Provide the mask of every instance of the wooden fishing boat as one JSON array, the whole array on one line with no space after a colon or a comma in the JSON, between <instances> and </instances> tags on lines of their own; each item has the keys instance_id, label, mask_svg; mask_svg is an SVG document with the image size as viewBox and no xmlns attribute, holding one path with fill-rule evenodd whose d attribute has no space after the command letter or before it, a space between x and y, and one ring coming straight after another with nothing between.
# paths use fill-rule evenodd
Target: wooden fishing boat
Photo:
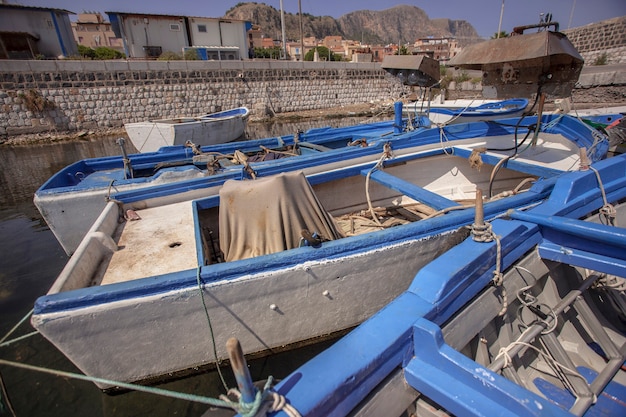
<instances>
[{"instance_id":1,"label":"wooden fishing boat","mask_svg":"<svg viewBox=\"0 0 626 417\"><path fill-rule=\"evenodd\" d=\"M34 194L34 203L68 256L73 252L98 216L112 193L136 190L192 179L220 181L230 178L245 178L260 167L271 164L275 158L300 157L349 147L366 146L378 138L391 139L395 130L402 133L402 128L394 129L395 119L339 128L323 127L280 137L268 138L201 147L191 142L186 146L164 147L154 152L127 155L123 139L117 140L122 150L118 156L91 158L78 161L62 169L45 182ZM297 167L298 163L294 159L290 163Z\"/></svg>"},{"instance_id":2,"label":"wooden fishing boat","mask_svg":"<svg viewBox=\"0 0 626 417\"><path fill-rule=\"evenodd\" d=\"M473 226L472 236L443 254L421 270L403 293L365 322L282 380L275 388L302 416L416 415L521 416L624 415L626 400L626 297L626 156L620 155L592 165L591 169L564 175L558 179L549 198L534 208L510 211L507 217L485 223L478 217Z\"/></svg>"},{"instance_id":3,"label":"wooden fishing boat","mask_svg":"<svg viewBox=\"0 0 626 417\"><path fill-rule=\"evenodd\" d=\"M359 324L403 292L419 268L464 239L475 212L471 204L479 188L486 191L485 215L489 218L503 214L506 210L536 204L546 197L560 174L580 167L582 148L595 163L606 155L606 138L576 119L546 114L540 122L536 117L497 123L487 122L453 125L441 129L430 129L379 146L377 156L372 158L370 147L349 152L365 153L328 165L329 170L313 175L295 171L248 180L229 180L210 196L207 186L192 185L206 196L195 200L181 199L179 194L191 191L189 182L168 194L159 192L160 204L149 204L150 194L140 198L118 194L104 209L48 293L36 301L31 324L86 374L121 381L142 381L175 374L226 358L224 340L236 335L247 353L261 355L311 342ZM520 139L537 136L534 146ZM216 342L215 355L206 343ZM280 161L270 167L281 172ZM127 220L120 222L122 212Z\"/></svg>"},{"instance_id":4,"label":"wooden fishing boat","mask_svg":"<svg viewBox=\"0 0 626 417\"><path fill-rule=\"evenodd\" d=\"M161 119L130 123L124 124L124 128L136 149L140 152L154 152L164 146L183 145L189 140L200 146L214 145L234 141L244 136L246 124L249 117L249 111L245 106L194 117L179 117L168 119Z\"/></svg>"},{"instance_id":5,"label":"wooden fishing boat","mask_svg":"<svg viewBox=\"0 0 626 417\"><path fill-rule=\"evenodd\" d=\"M462 107L458 100L451 100L452 104L447 101L427 103L418 102L410 103L405 106L405 110L410 114L418 114L423 115L435 124L465 123L474 121L495 120L504 118L519 117L525 112L529 103L527 99L523 98L514 98L516 99L500 100L495 101L489 100L470 100L462 100L468 103Z\"/></svg>"}]
</instances>

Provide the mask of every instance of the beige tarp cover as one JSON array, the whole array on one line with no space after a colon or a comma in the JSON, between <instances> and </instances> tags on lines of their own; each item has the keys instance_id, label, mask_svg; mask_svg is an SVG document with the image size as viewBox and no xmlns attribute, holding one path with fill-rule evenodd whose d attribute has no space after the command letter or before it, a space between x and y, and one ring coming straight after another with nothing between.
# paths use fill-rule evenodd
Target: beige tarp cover
<instances>
[{"instance_id":1,"label":"beige tarp cover","mask_svg":"<svg viewBox=\"0 0 626 417\"><path fill-rule=\"evenodd\" d=\"M278 252L298 247L303 229L316 233L326 240L333 240L341 237L331 216L324 210L302 172L292 172L250 181L242 181L232 180L226 181L220 192L219 236L221 249L227 262Z\"/></svg>"}]
</instances>

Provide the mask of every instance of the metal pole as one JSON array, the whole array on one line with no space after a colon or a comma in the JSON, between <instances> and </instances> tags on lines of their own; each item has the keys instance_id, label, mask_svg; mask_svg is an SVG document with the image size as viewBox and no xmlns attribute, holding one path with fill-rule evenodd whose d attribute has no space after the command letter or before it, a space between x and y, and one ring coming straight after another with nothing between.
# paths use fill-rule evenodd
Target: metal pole
<instances>
[{"instance_id":1,"label":"metal pole","mask_svg":"<svg viewBox=\"0 0 626 417\"><path fill-rule=\"evenodd\" d=\"M301 9L301 0L298 0L299 14L300 22L299 20L300 25L300 29L301 47L301 61L304 61L304 49L303 30L302 12Z\"/></svg>"},{"instance_id":2,"label":"metal pole","mask_svg":"<svg viewBox=\"0 0 626 417\"><path fill-rule=\"evenodd\" d=\"M240 343L236 338L232 337L228 339L226 346L230 360L232 369L236 379L239 390L242 396L242 401L246 403L250 403L254 402L256 393L256 388L254 387Z\"/></svg>"},{"instance_id":3,"label":"metal pole","mask_svg":"<svg viewBox=\"0 0 626 417\"><path fill-rule=\"evenodd\" d=\"M504 0L502 0L502 1L500 16L498 28L497 35L496 39L500 37L502 21L503 17L504 7Z\"/></svg>"},{"instance_id":4,"label":"metal pole","mask_svg":"<svg viewBox=\"0 0 626 417\"><path fill-rule=\"evenodd\" d=\"M283 0L280 0L281 19L282 41L282 59L286 59L287 57L286 41L285 30L284 12L283 5Z\"/></svg>"},{"instance_id":5,"label":"metal pole","mask_svg":"<svg viewBox=\"0 0 626 417\"><path fill-rule=\"evenodd\" d=\"M573 16L576 3L576 0L574 0L573 3L568 24L568 26L567 28L569 29L572 23Z\"/></svg>"}]
</instances>

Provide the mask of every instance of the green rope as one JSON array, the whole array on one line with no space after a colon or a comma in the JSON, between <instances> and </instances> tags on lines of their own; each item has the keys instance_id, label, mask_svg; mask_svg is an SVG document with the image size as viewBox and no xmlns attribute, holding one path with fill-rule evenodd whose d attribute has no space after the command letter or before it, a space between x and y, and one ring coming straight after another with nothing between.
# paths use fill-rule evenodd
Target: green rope
<instances>
[{"instance_id":1,"label":"green rope","mask_svg":"<svg viewBox=\"0 0 626 417\"><path fill-rule=\"evenodd\" d=\"M221 372L218 358L215 339L211 321L207 306L204 298L204 294L202 286L200 274L201 270L200 265L197 270L196 278L200 295L200 296L209 327L216 367L218 374L223 385L225 390L228 391L228 387Z\"/></svg>"},{"instance_id":2,"label":"green rope","mask_svg":"<svg viewBox=\"0 0 626 417\"><path fill-rule=\"evenodd\" d=\"M10 366L22 369L44 373L56 376L71 378L85 381L98 383L106 385L154 394L184 400L220 407L225 407L232 408L234 402L191 394L177 392L160 388L133 384L97 377L92 377L75 373L51 369L0 359L0 365Z\"/></svg>"},{"instance_id":3,"label":"green rope","mask_svg":"<svg viewBox=\"0 0 626 417\"><path fill-rule=\"evenodd\" d=\"M16 342L26 339L35 335L39 334L39 332L37 331L33 331L33 332L26 334L10 340L0 343L0 347L5 347Z\"/></svg>"},{"instance_id":4,"label":"green rope","mask_svg":"<svg viewBox=\"0 0 626 417\"><path fill-rule=\"evenodd\" d=\"M31 316L34 310L35 309L31 309L21 320L0 339L0 344L4 342L13 332Z\"/></svg>"}]
</instances>

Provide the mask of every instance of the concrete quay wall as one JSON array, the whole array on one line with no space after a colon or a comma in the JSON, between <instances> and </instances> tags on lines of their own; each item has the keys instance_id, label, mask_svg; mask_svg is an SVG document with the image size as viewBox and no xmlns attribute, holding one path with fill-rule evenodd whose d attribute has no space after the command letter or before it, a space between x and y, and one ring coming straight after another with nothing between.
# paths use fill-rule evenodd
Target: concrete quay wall
<instances>
[{"instance_id":1,"label":"concrete quay wall","mask_svg":"<svg viewBox=\"0 0 626 417\"><path fill-rule=\"evenodd\" d=\"M46 132L71 132L122 127L124 123L153 119L195 115L241 106L250 107L252 118L262 119L272 113L314 110L370 102L388 102L399 99L409 90L388 74L376 63L346 63L263 61L214 62L208 61L22 61L0 60L0 138L24 134ZM594 101L626 102L626 64L598 66L585 66L573 96L580 97L579 92L588 94L594 91ZM480 96L481 84L466 82L456 86L456 90Z\"/></svg>"},{"instance_id":2,"label":"concrete quay wall","mask_svg":"<svg viewBox=\"0 0 626 417\"><path fill-rule=\"evenodd\" d=\"M312 110L373 101L397 99L405 88L374 63L255 61L219 62L209 61L22 61L0 60L0 137L22 134L55 131L72 131L121 127L124 123L181 116L192 116L242 106L248 107L255 118L262 118L271 113Z\"/></svg>"},{"instance_id":3,"label":"concrete quay wall","mask_svg":"<svg viewBox=\"0 0 626 417\"><path fill-rule=\"evenodd\" d=\"M596 60L604 55L607 64L619 64L626 63L626 16L622 16L563 31L582 56L588 65L594 64Z\"/></svg>"}]
</instances>

